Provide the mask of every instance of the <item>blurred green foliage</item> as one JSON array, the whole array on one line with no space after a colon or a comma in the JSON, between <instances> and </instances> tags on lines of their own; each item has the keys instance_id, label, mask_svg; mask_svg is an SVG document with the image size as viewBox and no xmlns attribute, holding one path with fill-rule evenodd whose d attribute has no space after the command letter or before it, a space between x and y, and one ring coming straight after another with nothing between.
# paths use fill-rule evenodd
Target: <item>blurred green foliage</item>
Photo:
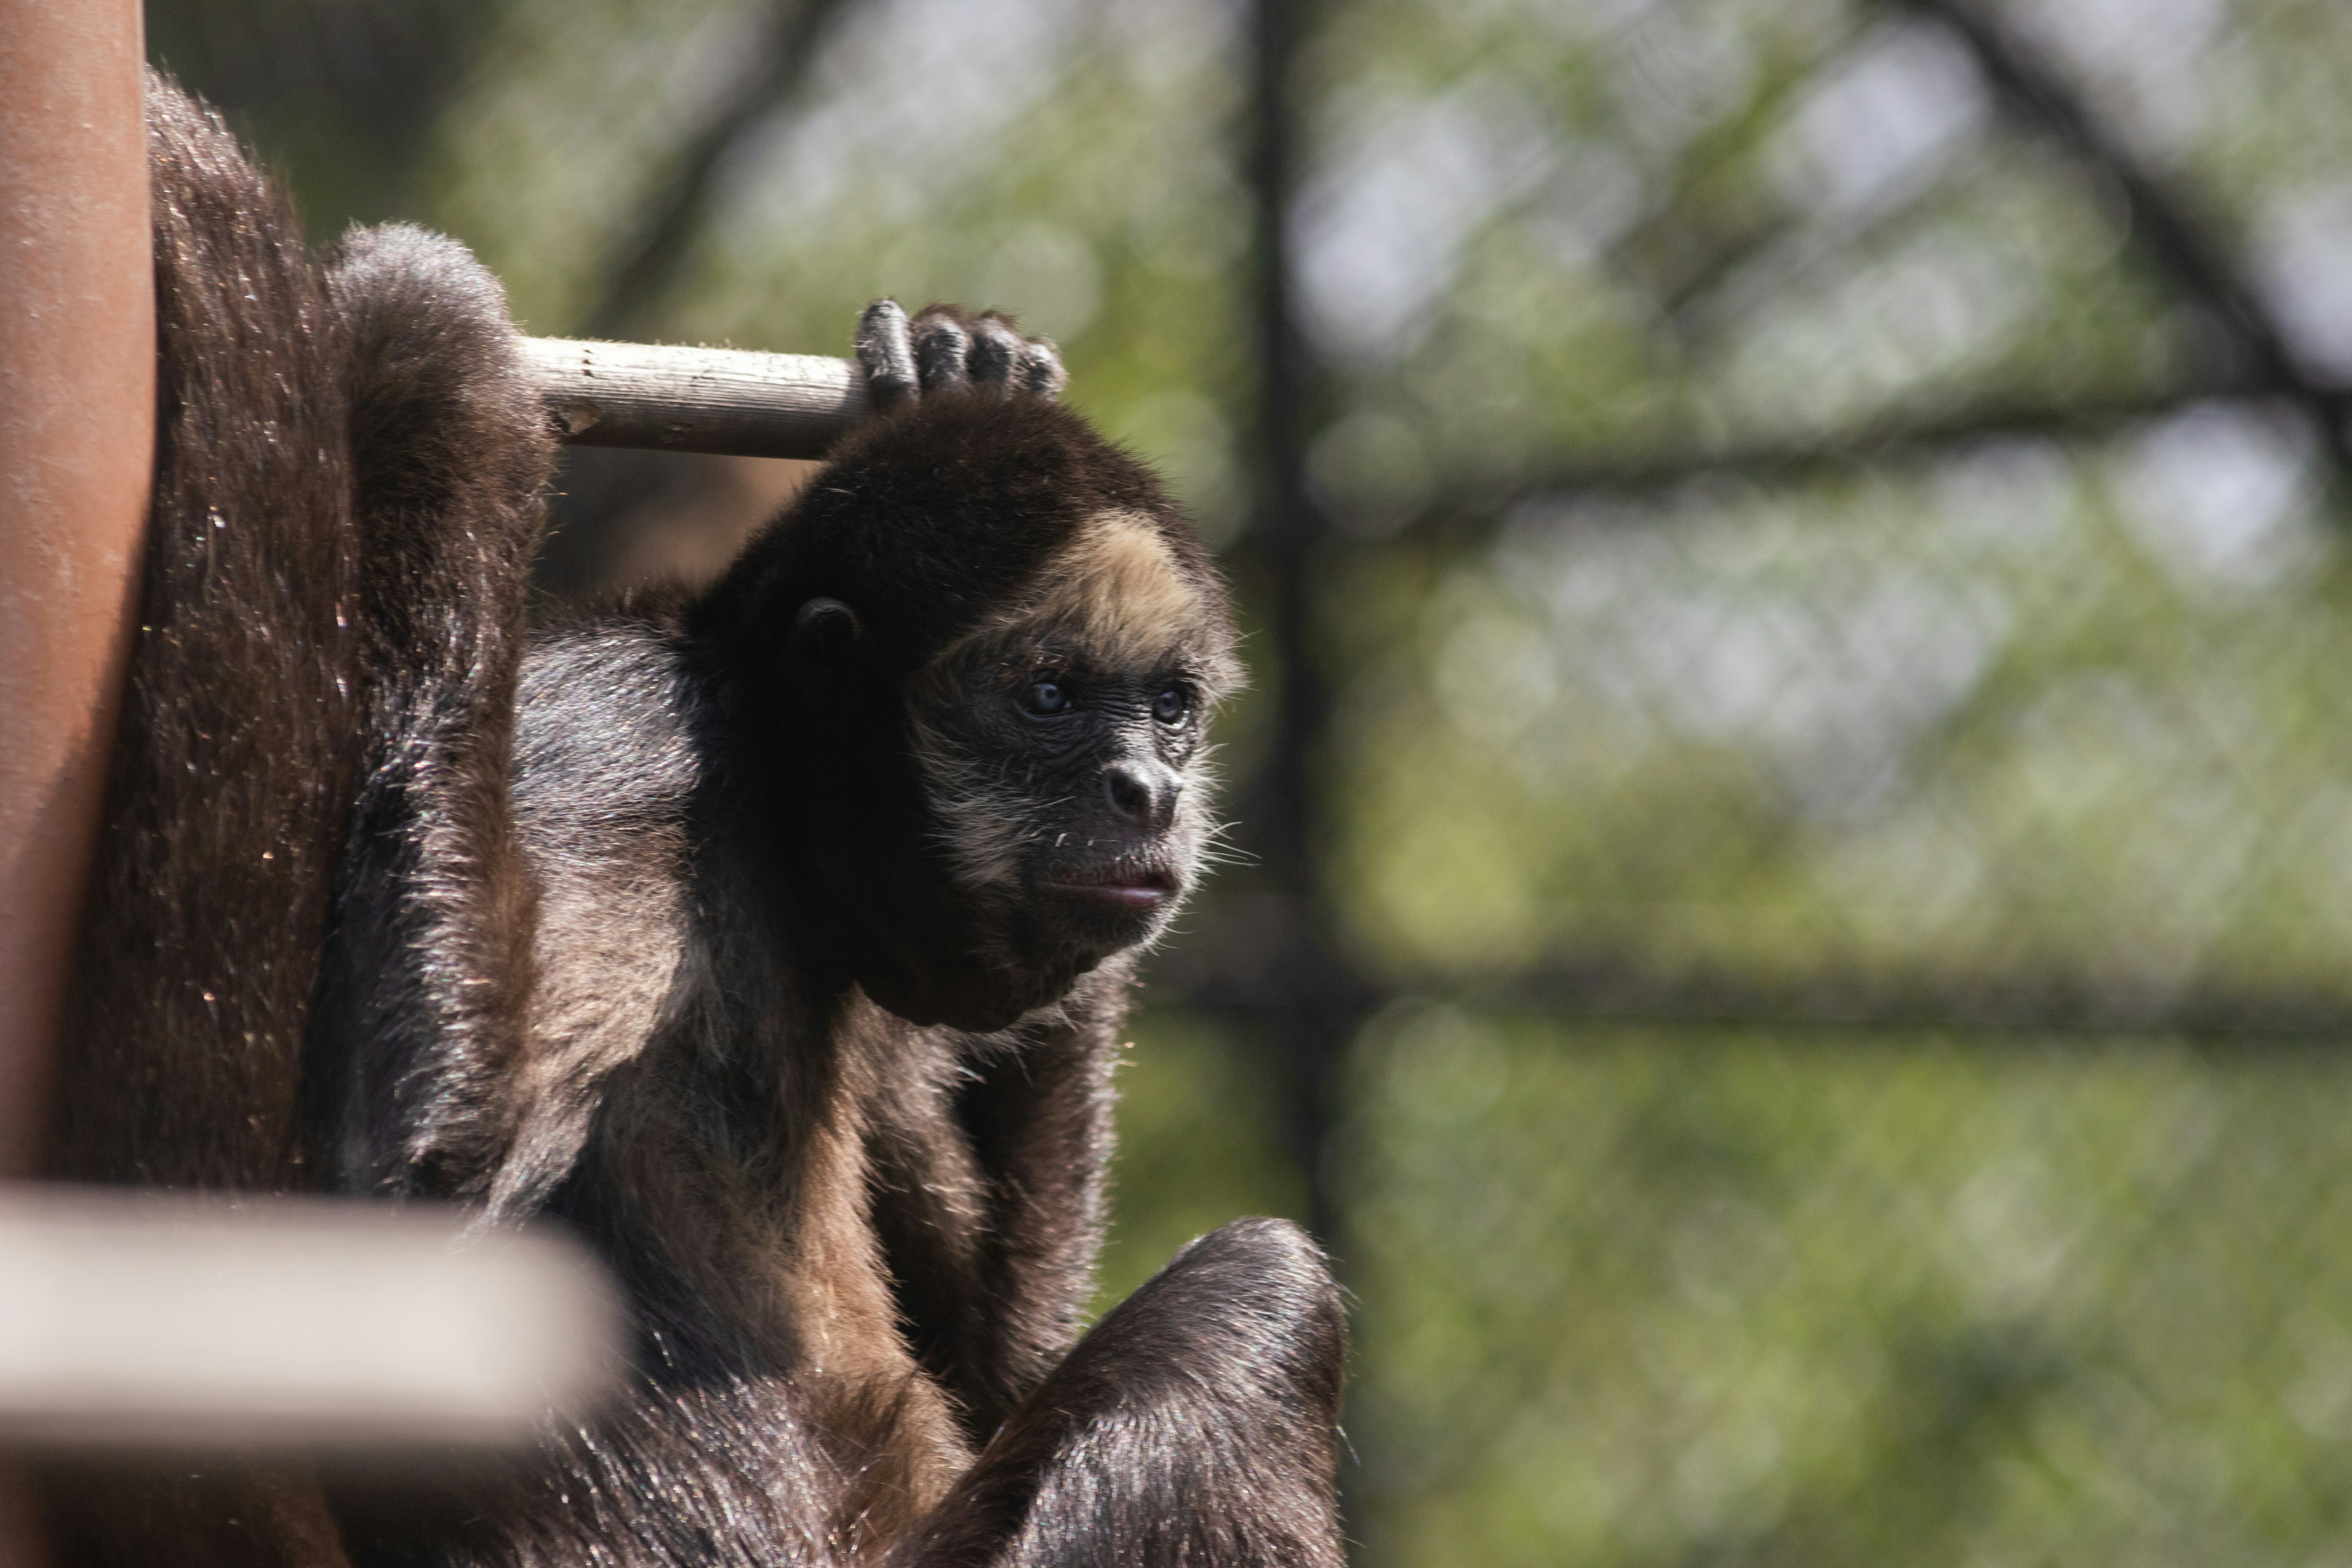
<instances>
[{"instance_id":1,"label":"blurred green foliage","mask_svg":"<svg viewBox=\"0 0 2352 1568\"><path fill-rule=\"evenodd\" d=\"M1510 968L1557 949L1598 952L1667 972L1692 965L1781 976L2054 974L2161 995L2196 983L2340 994L2352 930L2352 729L2337 671L2352 668L2352 582L2335 516L2322 511L2294 429L2264 412L2202 405L2071 461L2047 447L2006 443L1936 465L1786 489L1703 483L1652 503L1578 502L1525 509L1492 550L1446 569L1370 563L1356 603L1381 607L1347 628L1363 671L1349 742L1354 755L1394 759L1348 779L1345 875L1369 944L1403 972Z\"/></svg>"},{"instance_id":2,"label":"blurred green foliage","mask_svg":"<svg viewBox=\"0 0 2352 1568\"><path fill-rule=\"evenodd\" d=\"M2147 1042L2019 1039L1990 1047L1936 1037L1587 1029L1411 1007L1381 1020L1360 1054L1349 1161L1364 1342L1354 1429L1368 1463L1360 1504L1381 1560L1423 1563L2309 1563L2338 1554L2352 1499L2352 1268L2345 1246L2341 1110L2352 1068L2325 1050L2220 1060Z\"/></svg>"},{"instance_id":3,"label":"blurred green foliage","mask_svg":"<svg viewBox=\"0 0 2352 1568\"><path fill-rule=\"evenodd\" d=\"M1280 1111L1280 1084L1267 1040L1219 1030L1175 1009L1147 1011L1139 1021L1119 1080L1122 1097L1110 1240L1103 1262L1097 1314L1121 1300L1185 1244L1238 1216L1255 1215L1304 1215L1307 1201L1302 1175L1289 1157Z\"/></svg>"},{"instance_id":4,"label":"blurred green foliage","mask_svg":"<svg viewBox=\"0 0 2352 1568\"><path fill-rule=\"evenodd\" d=\"M1340 703L1319 776L1345 941L1369 973L1437 995L1548 965L1628 978L1631 1009L1672 1012L1700 985L1844 1004L1880 994L2105 996L2142 1036L1586 1023L1416 1002L1382 1013L1356 1047L1335 1168L1360 1349L1349 1486L1367 1563L2314 1563L2352 1555L2352 1154L2339 1128L2352 1063L2329 1041L2194 1047L2163 1030L2181 999L2218 994L2352 1017L2352 632L2345 484L2305 415L2248 395L2226 323L2153 267L2111 179L2010 118L1960 43L1909 9L1856 0L1353 0L1324 6L1297 78L1309 145L1291 235L1320 381L1310 468L1336 516L1319 628ZM808 88L732 149L677 288L643 306L668 336L841 353L855 310L878 293L1011 306L1065 344L1076 404L1168 469L1213 539L1233 542L1247 517L1250 385L1239 16L1224 0L858 0L823 47ZM500 270L531 331L577 330L683 142L755 68L776 12L749 0L498 0L461 10L372 0L154 0L156 48L225 101L296 182L318 232L396 212L456 232ZM2189 204L2315 378L2352 384L2352 10L2338 0L2011 0L1992 7ZM1240 1213L1304 1211L1267 1038L1179 1006L1149 990L1130 1055L1107 1303L1192 1236ZM1245 869L1194 912L1170 969L1242 965L1265 929ZM1263 738L1251 698L1226 726L1229 771L1245 778Z\"/></svg>"}]
</instances>

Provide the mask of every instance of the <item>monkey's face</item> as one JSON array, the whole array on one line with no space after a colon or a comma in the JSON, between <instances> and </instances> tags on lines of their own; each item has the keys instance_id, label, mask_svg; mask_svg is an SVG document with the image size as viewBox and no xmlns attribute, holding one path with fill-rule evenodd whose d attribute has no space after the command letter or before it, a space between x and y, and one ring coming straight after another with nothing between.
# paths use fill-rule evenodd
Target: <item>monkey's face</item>
<instances>
[{"instance_id":1,"label":"monkey's face","mask_svg":"<svg viewBox=\"0 0 2352 1568\"><path fill-rule=\"evenodd\" d=\"M956 890L992 914L990 936L1011 950L1001 956L1091 963L1158 935L1192 884L1208 826L1202 729L1212 697L1202 671L1180 658L1143 664L1116 662L1079 641L1045 637L966 662L940 682L955 695L919 709L919 748L934 816Z\"/></svg>"},{"instance_id":2,"label":"monkey's face","mask_svg":"<svg viewBox=\"0 0 2352 1568\"><path fill-rule=\"evenodd\" d=\"M1077 975L1162 933L1194 882L1213 823L1203 731L1210 711L1234 675L1221 593L1181 570L1160 535L1146 521L1113 514L1089 525L1019 603L956 643L908 686L908 711L935 843L975 958L1030 1005L1057 997Z\"/></svg>"}]
</instances>

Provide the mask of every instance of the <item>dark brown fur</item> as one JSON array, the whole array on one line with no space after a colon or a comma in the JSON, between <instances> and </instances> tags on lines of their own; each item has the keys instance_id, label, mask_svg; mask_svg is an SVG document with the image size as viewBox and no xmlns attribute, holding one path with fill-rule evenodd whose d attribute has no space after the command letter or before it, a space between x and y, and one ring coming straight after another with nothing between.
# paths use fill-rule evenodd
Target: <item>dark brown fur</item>
<instances>
[{"instance_id":1,"label":"dark brown fur","mask_svg":"<svg viewBox=\"0 0 2352 1568\"><path fill-rule=\"evenodd\" d=\"M77 967L49 1170L57 1176L172 1185L278 1187L307 1184L297 1121L296 1062L329 911L329 877L362 753L355 637L340 623L357 612L360 553L352 526L351 438L341 332L290 215L216 121L173 91L150 94L160 351L155 479L132 671L112 758L104 834Z\"/></svg>"},{"instance_id":2,"label":"dark brown fur","mask_svg":"<svg viewBox=\"0 0 2352 1568\"><path fill-rule=\"evenodd\" d=\"M1059 363L993 316L870 314L859 347L898 405L847 443L803 499L708 595L660 595L525 638L520 593L549 450L495 283L450 242L402 227L356 236L320 268L216 124L160 82L152 93L166 399L147 610L116 767L110 845L79 973L82 1035L62 1100L58 1170L92 1179L458 1197L496 1225L545 1214L572 1223L614 1268L639 1331L625 1396L593 1424L435 1496L341 1495L333 1522L299 1473L222 1464L189 1481L155 1475L83 1479L53 1492L68 1560L545 1564L1336 1563L1332 1452L1343 1325L1319 1258L1292 1226L1248 1221L1205 1239L1083 1338L1109 1145L1110 1065L1131 959L1191 882L1202 830L1197 721L1229 674L1231 629L1214 571L1151 477L1052 404ZM1055 682L1088 694L1082 711L1045 703ZM1168 896L1108 899L1094 878Z\"/></svg>"}]
</instances>

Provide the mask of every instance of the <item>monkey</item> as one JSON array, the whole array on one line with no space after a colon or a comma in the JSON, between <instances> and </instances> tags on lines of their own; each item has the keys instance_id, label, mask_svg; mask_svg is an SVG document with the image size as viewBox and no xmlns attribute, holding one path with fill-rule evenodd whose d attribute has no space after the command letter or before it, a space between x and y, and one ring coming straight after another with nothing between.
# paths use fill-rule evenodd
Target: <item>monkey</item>
<instances>
[{"instance_id":1,"label":"monkey","mask_svg":"<svg viewBox=\"0 0 2352 1568\"><path fill-rule=\"evenodd\" d=\"M1285 1221L1240 1221L1197 1241L1089 1331L1082 1320L1104 1222L1115 1050L1136 965L1193 887L1211 820L1203 724L1238 674L1231 605L1213 562L1153 474L1061 405L1058 355L997 313L871 307L855 338L877 411L713 584L646 590L533 626L523 587L552 453L499 288L455 242L403 225L357 232L313 262L288 211L217 121L160 78L150 81L163 342L156 499L132 671L73 992L78 1040L60 1087L52 1171L80 1179L455 1202L488 1230L542 1216L568 1225L608 1264L626 1300L635 1343L619 1396L508 1461L395 1496L259 1463L59 1480L49 1513L68 1559L313 1562L362 1564L1336 1564L1344 1559L1333 1489L1345 1320L1320 1252Z\"/></svg>"}]
</instances>

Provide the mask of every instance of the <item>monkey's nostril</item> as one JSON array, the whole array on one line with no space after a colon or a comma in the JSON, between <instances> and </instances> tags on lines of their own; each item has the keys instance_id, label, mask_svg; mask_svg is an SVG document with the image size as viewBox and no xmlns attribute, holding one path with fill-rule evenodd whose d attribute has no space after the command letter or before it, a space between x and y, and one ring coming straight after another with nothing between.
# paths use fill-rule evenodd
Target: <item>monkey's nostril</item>
<instances>
[{"instance_id":1,"label":"monkey's nostril","mask_svg":"<svg viewBox=\"0 0 2352 1568\"><path fill-rule=\"evenodd\" d=\"M1150 804L1149 785L1131 770L1123 766L1112 766L1106 773L1106 787L1111 805L1118 814L1130 819L1140 819L1148 814Z\"/></svg>"},{"instance_id":2,"label":"monkey's nostril","mask_svg":"<svg viewBox=\"0 0 2352 1568\"><path fill-rule=\"evenodd\" d=\"M1157 831L1165 828L1172 816L1179 781L1171 771L1164 768L1145 768L1125 763L1112 764L1105 770L1105 789L1110 806L1121 817Z\"/></svg>"}]
</instances>

